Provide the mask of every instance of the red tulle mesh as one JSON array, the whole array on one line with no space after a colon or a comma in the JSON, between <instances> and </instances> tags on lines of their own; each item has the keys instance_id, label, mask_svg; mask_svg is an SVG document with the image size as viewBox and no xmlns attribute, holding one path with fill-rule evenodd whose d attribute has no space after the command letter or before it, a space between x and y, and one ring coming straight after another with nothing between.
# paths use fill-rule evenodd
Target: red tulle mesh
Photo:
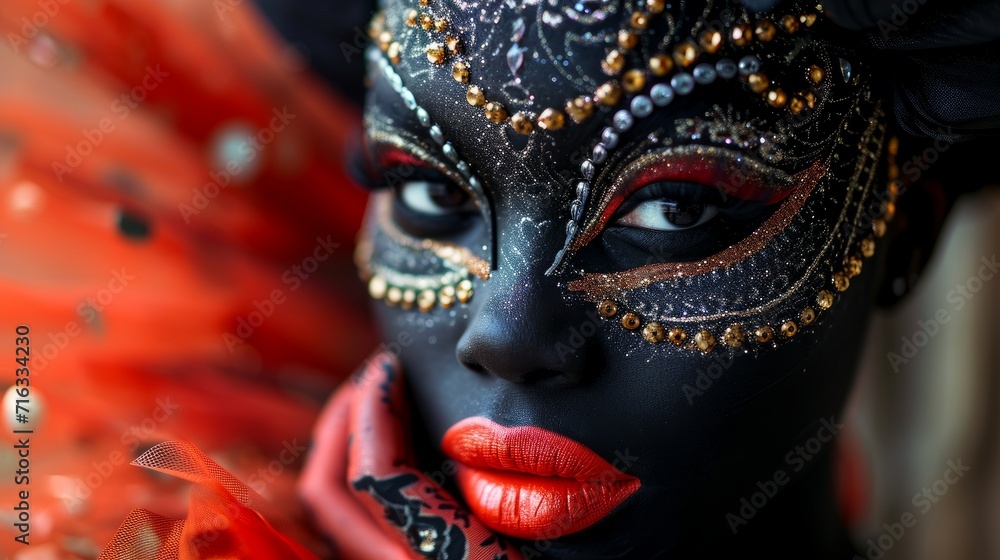
<instances>
[{"instance_id":1,"label":"red tulle mesh","mask_svg":"<svg viewBox=\"0 0 1000 560\"><path fill-rule=\"evenodd\" d=\"M283 534L281 530L288 523L268 502L190 443L171 441L156 445L131 463L194 483L187 520L174 520L143 510L134 510L126 519L115 536L97 560L126 560L265 559L316 560L316 556Z\"/></svg>"}]
</instances>

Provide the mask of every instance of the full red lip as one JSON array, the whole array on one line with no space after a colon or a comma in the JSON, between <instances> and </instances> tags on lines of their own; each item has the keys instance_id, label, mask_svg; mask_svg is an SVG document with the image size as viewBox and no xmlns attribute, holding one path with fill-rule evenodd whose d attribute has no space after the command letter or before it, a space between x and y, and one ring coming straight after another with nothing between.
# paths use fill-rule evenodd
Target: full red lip
<instances>
[{"instance_id":1,"label":"full red lip","mask_svg":"<svg viewBox=\"0 0 1000 560\"><path fill-rule=\"evenodd\" d=\"M513 537L529 539L550 539L583 530L605 517L641 486L638 478L623 473L585 446L569 438L534 426L506 427L483 417L472 417L461 421L450 428L443 437L443 451L458 463L457 478L460 489L475 515L494 530Z\"/></svg>"}]
</instances>

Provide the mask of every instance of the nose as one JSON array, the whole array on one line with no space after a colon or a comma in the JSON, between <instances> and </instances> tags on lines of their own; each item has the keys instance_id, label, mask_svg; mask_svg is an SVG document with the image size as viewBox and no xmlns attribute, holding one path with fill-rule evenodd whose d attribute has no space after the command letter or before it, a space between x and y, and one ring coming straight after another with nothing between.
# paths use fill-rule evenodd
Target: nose
<instances>
[{"instance_id":1,"label":"nose","mask_svg":"<svg viewBox=\"0 0 1000 560\"><path fill-rule=\"evenodd\" d=\"M581 329L592 335L596 329L584 326L584 322L593 320L576 306L568 305L555 279L544 276L544 265L540 268L532 267L516 271L509 267L498 270L478 288L472 303L478 306L459 342L456 351L458 360L468 369L493 375L511 382L523 384L543 384L556 387L572 386L585 381L587 356L592 353L590 340L580 335ZM546 259L539 259L539 263L547 264Z\"/></svg>"}]
</instances>

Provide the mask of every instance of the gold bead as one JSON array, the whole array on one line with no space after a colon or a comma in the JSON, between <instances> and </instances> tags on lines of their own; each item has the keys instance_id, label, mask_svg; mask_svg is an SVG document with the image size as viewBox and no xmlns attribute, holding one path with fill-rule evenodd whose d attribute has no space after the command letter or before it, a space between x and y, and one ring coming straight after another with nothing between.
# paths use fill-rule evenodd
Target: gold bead
<instances>
[{"instance_id":1,"label":"gold bead","mask_svg":"<svg viewBox=\"0 0 1000 560\"><path fill-rule=\"evenodd\" d=\"M386 302L390 305L395 305L399 304L402 300L402 296L403 294L401 289L394 286L389 288L386 294Z\"/></svg>"},{"instance_id":2,"label":"gold bead","mask_svg":"<svg viewBox=\"0 0 1000 560\"><path fill-rule=\"evenodd\" d=\"M889 156L894 158L898 155L899 145L899 137L894 136L889 139L887 148Z\"/></svg>"},{"instance_id":3,"label":"gold bead","mask_svg":"<svg viewBox=\"0 0 1000 560\"><path fill-rule=\"evenodd\" d=\"M464 83L468 83L470 76L469 65L465 62L460 62L454 63L452 70L452 76L457 82Z\"/></svg>"},{"instance_id":4,"label":"gold bead","mask_svg":"<svg viewBox=\"0 0 1000 560\"><path fill-rule=\"evenodd\" d=\"M672 328L667 335L667 339L675 345L680 346L686 340L687 336L686 332L681 328Z\"/></svg>"},{"instance_id":5,"label":"gold bead","mask_svg":"<svg viewBox=\"0 0 1000 560\"><path fill-rule=\"evenodd\" d=\"M767 343L771 341L774 333L772 327L766 325L755 330L756 340L760 343Z\"/></svg>"},{"instance_id":6,"label":"gold bead","mask_svg":"<svg viewBox=\"0 0 1000 560\"><path fill-rule=\"evenodd\" d=\"M398 64L401 59L401 52L402 48L399 42L392 42L389 46L386 52L387 56L393 64Z\"/></svg>"},{"instance_id":7,"label":"gold bead","mask_svg":"<svg viewBox=\"0 0 1000 560\"><path fill-rule=\"evenodd\" d=\"M766 98L768 102L772 107L779 108L783 107L787 101L787 96L781 88L776 88L767 92Z\"/></svg>"},{"instance_id":8,"label":"gold bead","mask_svg":"<svg viewBox=\"0 0 1000 560\"><path fill-rule=\"evenodd\" d=\"M435 65L439 65L445 62L445 50L443 45L437 42L433 42L428 45L426 52L428 60Z\"/></svg>"},{"instance_id":9,"label":"gold bead","mask_svg":"<svg viewBox=\"0 0 1000 560\"><path fill-rule=\"evenodd\" d=\"M621 88L616 82L610 81L598 87L595 93L595 97L600 104L607 106L613 106L617 105L621 98L622 93Z\"/></svg>"},{"instance_id":10,"label":"gold bead","mask_svg":"<svg viewBox=\"0 0 1000 560\"><path fill-rule=\"evenodd\" d=\"M800 114L805 108L805 101L801 97L797 96L793 96L790 100L788 104L788 109L791 114Z\"/></svg>"},{"instance_id":11,"label":"gold bead","mask_svg":"<svg viewBox=\"0 0 1000 560\"><path fill-rule=\"evenodd\" d=\"M480 106L486 103L485 96L480 86L472 85L467 90L466 98L468 103L473 106Z\"/></svg>"},{"instance_id":12,"label":"gold bead","mask_svg":"<svg viewBox=\"0 0 1000 560\"><path fill-rule=\"evenodd\" d=\"M460 286L455 290L457 300L462 303L467 303L472 299L473 293L471 286L471 284L469 288L464 288Z\"/></svg>"},{"instance_id":13,"label":"gold bead","mask_svg":"<svg viewBox=\"0 0 1000 560\"><path fill-rule=\"evenodd\" d=\"M413 27L417 25L418 21L419 13L414 9L410 9L405 12L405 21L407 26Z\"/></svg>"},{"instance_id":14,"label":"gold bead","mask_svg":"<svg viewBox=\"0 0 1000 560\"><path fill-rule=\"evenodd\" d=\"M770 20L762 19L756 24L755 33L758 39L765 42L770 41L773 39L776 33L776 27Z\"/></svg>"},{"instance_id":15,"label":"gold bead","mask_svg":"<svg viewBox=\"0 0 1000 560\"><path fill-rule=\"evenodd\" d=\"M867 237L860 242L860 249L863 256L867 258L871 258L874 254L876 245L874 239L871 237Z\"/></svg>"},{"instance_id":16,"label":"gold bead","mask_svg":"<svg viewBox=\"0 0 1000 560\"><path fill-rule=\"evenodd\" d=\"M484 108L485 114L488 120L495 123L501 123L505 121L508 115L507 111L500 103L494 102L487 102Z\"/></svg>"},{"instance_id":17,"label":"gold bead","mask_svg":"<svg viewBox=\"0 0 1000 560\"><path fill-rule=\"evenodd\" d=\"M665 330L661 324L657 322L651 322L644 327L642 333L646 341L656 344L661 342L666 339L666 334Z\"/></svg>"},{"instance_id":18,"label":"gold bead","mask_svg":"<svg viewBox=\"0 0 1000 560\"><path fill-rule=\"evenodd\" d=\"M571 100L566 103L565 111L575 123L580 123L592 116L595 108L591 97L581 96Z\"/></svg>"},{"instance_id":19,"label":"gold bead","mask_svg":"<svg viewBox=\"0 0 1000 560\"><path fill-rule=\"evenodd\" d=\"M804 308L800 314L800 318L801 322L805 325L809 325L815 320L816 316L816 312L811 308Z\"/></svg>"},{"instance_id":20,"label":"gold bead","mask_svg":"<svg viewBox=\"0 0 1000 560\"><path fill-rule=\"evenodd\" d=\"M462 46L461 39L455 36L450 36L446 38L445 43L448 53L452 55L458 54L461 50Z\"/></svg>"},{"instance_id":21,"label":"gold bead","mask_svg":"<svg viewBox=\"0 0 1000 560\"><path fill-rule=\"evenodd\" d=\"M456 289L452 286L444 286L439 290L438 298L440 305L445 308L449 308L454 305L456 294Z\"/></svg>"},{"instance_id":22,"label":"gold bead","mask_svg":"<svg viewBox=\"0 0 1000 560\"><path fill-rule=\"evenodd\" d=\"M637 314L630 312L626 312L621 319L621 323L623 327L629 330L634 330L638 328L641 324L641 320Z\"/></svg>"},{"instance_id":23,"label":"gold bead","mask_svg":"<svg viewBox=\"0 0 1000 560\"><path fill-rule=\"evenodd\" d=\"M701 33L699 37L699 45L704 51L710 54L714 54L721 48L722 42L722 34L718 31L710 29Z\"/></svg>"},{"instance_id":24,"label":"gold bead","mask_svg":"<svg viewBox=\"0 0 1000 560\"><path fill-rule=\"evenodd\" d=\"M598 310L601 315L606 318L612 318L617 314L618 308L616 303L610 300L605 300L598 306Z\"/></svg>"},{"instance_id":25,"label":"gold bead","mask_svg":"<svg viewBox=\"0 0 1000 560\"><path fill-rule=\"evenodd\" d=\"M837 291L844 292L849 288L850 282L848 277L845 273L841 272L837 272L832 275L832 280L833 284Z\"/></svg>"},{"instance_id":26,"label":"gold bead","mask_svg":"<svg viewBox=\"0 0 1000 560\"><path fill-rule=\"evenodd\" d=\"M834 302L834 295L827 290L821 290L818 294L816 299L817 303L821 309L826 310L830 308Z\"/></svg>"},{"instance_id":27,"label":"gold bead","mask_svg":"<svg viewBox=\"0 0 1000 560\"><path fill-rule=\"evenodd\" d=\"M416 292L412 289L407 289L402 293L401 307L404 309L408 309L412 308L415 302L417 297Z\"/></svg>"},{"instance_id":28,"label":"gold bead","mask_svg":"<svg viewBox=\"0 0 1000 560\"><path fill-rule=\"evenodd\" d=\"M620 30L617 37L618 43L621 48L627 50L633 50L638 44L638 34L628 30Z\"/></svg>"},{"instance_id":29,"label":"gold bead","mask_svg":"<svg viewBox=\"0 0 1000 560\"><path fill-rule=\"evenodd\" d=\"M786 321L781 325L780 329L782 333L785 337L790 338L794 336L798 331L798 327L794 321Z\"/></svg>"},{"instance_id":30,"label":"gold bead","mask_svg":"<svg viewBox=\"0 0 1000 560\"><path fill-rule=\"evenodd\" d=\"M732 347L741 347L745 339L745 334L739 324L731 324L724 332L722 340L725 345Z\"/></svg>"},{"instance_id":31,"label":"gold bead","mask_svg":"<svg viewBox=\"0 0 1000 560\"><path fill-rule=\"evenodd\" d=\"M820 84L824 78L824 74L823 70L819 66L814 64L810 66L808 75L810 80L815 84Z\"/></svg>"},{"instance_id":32,"label":"gold bead","mask_svg":"<svg viewBox=\"0 0 1000 560\"><path fill-rule=\"evenodd\" d=\"M389 47L393 40L393 35L387 31L383 31L378 36L378 42L380 50L384 52L388 50Z\"/></svg>"},{"instance_id":33,"label":"gold bead","mask_svg":"<svg viewBox=\"0 0 1000 560\"><path fill-rule=\"evenodd\" d=\"M885 235L887 228L886 221L880 218L874 219L872 225L875 236L880 238Z\"/></svg>"},{"instance_id":34,"label":"gold bead","mask_svg":"<svg viewBox=\"0 0 1000 560\"><path fill-rule=\"evenodd\" d=\"M886 201L884 204L884 213L882 217L885 221L890 221L894 218L896 211L896 204L890 201Z\"/></svg>"},{"instance_id":35,"label":"gold bead","mask_svg":"<svg viewBox=\"0 0 1000 560\"><path fill-rule=\"evenodd\" d=\"M425 30L430 30L433 25L433 19L428 13L424 13L420 15L419 20L420 26Z\"/></svg>"},{"instance_id":36,"label":"gold bead","mask_svg":"<svg viewBox=\"0 0 1000 560\"><path fill-rule=\"evenodd\" d=\"M642 90L645 86L646 80L645 74L642 70L634 69L625 73L622 78L622 86L625 92L630 93L636 93Z\"/></svg>"},{"instance_id":37,"label":"gold bead","mask_svg":"<svg viewBox=\"0 0 1000 560\"><path fill-rule=\"evenodd\" d=\"M666 1L664 0L645 0L645 6L649 13L653 14L657 14L661 13L665 9Z\"/></svg>"},{"instance_id":38,"label":"gold bead","mask_svg":"<svg viewBox=\"0 0 1000 560\"><path fill-rule=\"evenodd\" d=\"M421 7L428 7L430 3L430 0L419 0L419 3Z\"/></svg>"},{"instance_id":39,"label":"gold bead","mask_svg":"<svg viewBox=\"0 0 1000 560\"><path fill-rule=\"evenodd\" d=\"M800 22L804 24L808 27L810 27L816 22L817 18L816 14L812 13L805 14L800 17Z\"/></svg>"},{"instance_id":40,"label":"gold bead","mask_svg":"<svg viewBox=\"0 0 1000 560\"><path fill-rule=\"evenodd\" d=\"M424 312L430 311L435 305L437 297L436 293L432 290L428 289L422 291L417 298L417 304L419 309Z\"/></svg>"},{"instance_id":41,"label":"gold bead","mask_svg":"<svg viewBox=\"0 0 1000 560\"><path fill-rule=\"evenodd\" d=\"M435 30L439 32L443 32L447 30L449 26L448 25L448 21L442 18L439 18L434 21L434 26Z\"/></svg>"},{"instance_id":42,"label":"gold bead","mask_svg":"<svg viewBox=\"0 0 1000 560\"><path fill-rule=\"evenodd\" d=\"M626 59L623 53L617 49L613 49L607 53L607 54L601 65L604 72L609 75L617 75L622 71L626 62Z\"/></svg>"},{"instance_id":43,"label":"gold bead","mask_svg":"<svg viewBox=\"0 0 1000 560\"><path fill-rule=\"evenodd\" d=\"M763 93L770 84L770 81L766 75L762 73L755 73L749 75L747 78L750 89L755 93Z\"/></svg>"},{"instance_id":44,"label":"gold bead","mask_svg":"<svg viewBox=\"0 0 1000 560\"><path fill-rule=\"evenodd\" d=\"M658 54L650 58L648 62L648 66L652 74L658 76L664 76L673 70L674 64L672 58L664 54Z\"/></svg>"},{"instance_id":45,"label":"gold bead","mask_svg":"<svg viewBox=\"0 0 1000 560\"><path fill-rule=\"evenodd\" d=\"M792 34L799 30L799 23L798 19L791 15L787 15L782 18L782 25L787 33Z\"/></svg>"},{"instance_id":46,"label":"gold bead","mask_svg":"<svg viewBox=\"0 0 1000 560\"><path fill-rule=\"evenodd\" d=\"M849 256L845 263L845 271L850 279L857 276L861 273L862 267L862 260L855 256Z\"/></svg>"},{"instance_id":47,"label":"gold bead","mask_svg":"<svg viewBox=\"0 0 1000 560\"><path fill-rule=\"evenodd\" d=\"M374 299L379 300L383 299L386 295L388 288L386 281L382 277L375 275L369 281L368 287L369 295Z\"/></svg>"},{"instance_id":48,"label":"gold bead","mask_svg":"<svg viewBox=\"0 0 1000 560\"><path fill-rule=\"evenodd\" d=\"M527 135L533 132L534 125L534 117L531 113L525 112L517 112L511 118L511 126L517 133Z\"/></svg>"},{"instance_id":49,"label":"gold bead","mask_svg":"<svg viewBox=\"0 0 1000 560\"><path fill-rule=\"evenodd\" d=\"M688 40L676 46L673 53L674 59L677 64L684 67L689 67L696 61L700 53L699 47L689 40Z\"/></svg>"},{"instance_id":50,"label":"gold bead","mask_svg":"<svg viewBox=\"0 0 1000 560\"><path fill-rule=\"evenodd\" d=\"M633 28L638 29L645 29L649 23L647 14L640 12L636 12L631 15L630 24Z\"/></svg>"},{"instance_id":51,"label":"gold bead","mask_svg":"<svg viewBox=\"0 0 1000 560\"><path fill-rule=\"evenodd\" d=\"M806 92L802 94L807 103L808 109L813 109L816 104L816 99L815 95L811 92Z\"/></svg>"},{"instance_id":52,"label":"gold bead","mask_svg":"<svg viewBox=\"0 0 1000 560\"><path fill-rule=\"evenodd\" d=\"M752 32L749 26L741 24L733 27L731 33L731 37L734 44L739 47L744 47L748 45L752 42Z\"/></svg>"},{"instance_id":53,"label":"gold bead","mask_svg":"<svg viewBox=\"0 0 1000 560\"><path fill-rule=\"evenodd\" d=\"M711 351L716 346L716 339L711 333L706 330L702 330L695 335L694 340L697 349L706 353Z\"/></svg>"},{"instance_id":54,"label":"gold bead","mask_svg":"<svg viewBox=\"0 0 1000 560\"><path fill-rule=\"evenodd\" d=\"M561 129L564 125L565 121L565 117L563 113L557 109L551 108L547 108L539 115L538 122L538 126L544 130L552 131Z\"/></svg>"}]
</instances>

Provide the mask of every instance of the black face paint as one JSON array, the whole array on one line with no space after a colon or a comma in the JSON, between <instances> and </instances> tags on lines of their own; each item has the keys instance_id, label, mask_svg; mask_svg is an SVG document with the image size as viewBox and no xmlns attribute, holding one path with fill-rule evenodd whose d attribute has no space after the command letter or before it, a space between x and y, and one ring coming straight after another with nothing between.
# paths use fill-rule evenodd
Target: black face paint
<instances>
[{"instance_id":1,"label":"black face paint","mask_svg":"<svg viewBox=\"0 0 1000 560\"><path fill-rule=\"evenodd\" d=\"M391 1L375 23L367 114L368 167L384 191L374 195L358 260L367 278L386 341L407 334L415 341L401 352L424 433L437 446L450 426L477 415L507 426L536 426L574 439L642 481L642 487L609 516L582 530L544 535L524 545L552 558L644 557L725 550L783 539L820 558L843 552L828 478L835 438L811 452L794 453L803 439L838 416L851 383L880 267L876 244L894 211L893 172L880 103L868 90L864 61L804 2L767 15L747 14L738 3L643 2L430 3ZM761 506L743 507L764 479L778 488Z\"/></svg>"}]
</instances>

